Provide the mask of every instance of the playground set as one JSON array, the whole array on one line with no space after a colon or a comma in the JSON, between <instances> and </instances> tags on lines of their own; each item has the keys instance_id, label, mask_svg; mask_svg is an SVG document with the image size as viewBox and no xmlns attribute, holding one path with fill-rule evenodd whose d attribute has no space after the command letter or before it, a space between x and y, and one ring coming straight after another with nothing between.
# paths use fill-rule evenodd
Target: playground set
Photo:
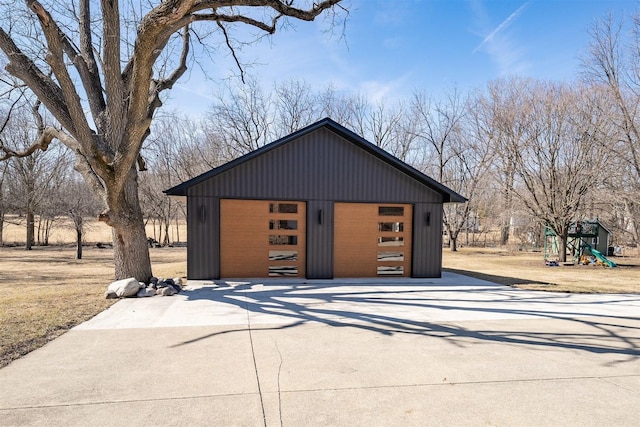
<instances>
[{"instance_id":1,"label":"playground set","mask_svg":"<svg viewBox=\"0 0 640 427\"><path fill-rule=\"evenodd\" d=\"M599 264L608 267L616 267L616 263L605 256L605 254L609 255L609 245L611 238L611 232L597 220L591 221L579 221L572 223L569 229L567 241L567 259L570 255L574 264L579 264L588 265ZM545 227L544 233L545 235L544 254L545 264L551 266L558 265L559 253L559 242L556 234L550 227Z\"/></svg>"}]
</instances>

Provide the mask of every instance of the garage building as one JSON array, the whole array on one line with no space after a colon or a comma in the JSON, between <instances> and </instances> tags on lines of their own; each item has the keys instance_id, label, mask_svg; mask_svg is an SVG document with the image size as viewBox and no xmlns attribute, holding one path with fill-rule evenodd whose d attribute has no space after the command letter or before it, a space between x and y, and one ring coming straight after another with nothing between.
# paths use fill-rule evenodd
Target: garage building
<instances>
[{"instance_id":1,"label":"garage building","mask_svg":"<svg viewBox=\"0 0 640 427\"><path fill-rule=\"evenodd\" d=\"M169 196L187 196L188 279L291 277L318 279L346 277L441 277L442 259L442 203L465 202L465 198L328 118L165 191Z\"/></svg>"}]
</instances>

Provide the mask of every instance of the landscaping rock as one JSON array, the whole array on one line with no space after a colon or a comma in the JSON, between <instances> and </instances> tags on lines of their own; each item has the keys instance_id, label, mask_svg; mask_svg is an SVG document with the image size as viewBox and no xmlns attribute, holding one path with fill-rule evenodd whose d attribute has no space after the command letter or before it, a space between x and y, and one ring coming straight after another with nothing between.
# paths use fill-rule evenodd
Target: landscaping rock
<instances>
[{"instance_id":1,"label":"landscaping rock","mask_svg":"<svg viewBox=\"0 0 640 427\"><path fill-rule=\"evenodd\" d=\"M117 299L118 297L115 291L107 290L105 293L105 298L108 299Z\"/></svg>"},{"instance_id":2,"label":"landscaping rock","mask_svg":"<svg viewBox=\"0 0 640 427\"><path fill-rule=\"evenodd\" d=\"M150 283L155 285L156 284L158 283L159 279L156 277L151 277L150 279Z\"/></svg>"},{"instance_id":3,"label":"landscaping rock","mask_svg":"<svg viewBox=\"0 0 640 427\"><path fill-rule=\"evenodd\" d=\"M113 291L119 298L135 296L140 289L140 283L134 278L129 278L112 282L109 286L107 292Z\"/></svg>"},{"instance_id":4,"label":"landscaping rock","mask_svg":"<svg viewBox=\"0 0 640 427\"><path fill-rule=\"evenodd\" d=\"M173 281L175 284L180 286L181 288L183 285L183 283L182 278L178 277L177 277L173 279Z\"/></svg>"},{"instance_id":5,"label":"landscaping rock","mask_svg":"<svg viewBox=\"0 0 640 427\"><path fill-rule=\"evenodd\" d=\"M152 288L143 288L139 290L136 296L139 297L151 297L156 295L156 290Z\"/></svg>"},{"instance_id":6,"label":"landscaping rock","mask_svg":"<svg viewBox=\"0 0 640 427\"><path fill-rule=\"evenodd\" d=\"M177 293L175 289L171 286L165 286L167 287L163 287L156 290L156 294L162 296L171 296Z\"/></svg>"}]
</instances>

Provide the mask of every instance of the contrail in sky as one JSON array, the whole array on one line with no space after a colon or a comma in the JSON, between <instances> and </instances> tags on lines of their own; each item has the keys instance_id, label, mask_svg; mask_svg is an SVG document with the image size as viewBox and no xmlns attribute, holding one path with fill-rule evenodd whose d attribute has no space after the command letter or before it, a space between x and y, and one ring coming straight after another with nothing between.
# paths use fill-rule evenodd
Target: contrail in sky
<instances>
[{"instance_id":1,"label":"contrail in sky","mask_svg":"<svg viewBox=\"0 0 640 427\"><path fill-rule=\"evenodd\" d=\"M514 20L520 15L529 2L526 2L521 6L492 31L489 35L485 37L481 43L474 49L472 53L476 53L480 48L493 39L495 35L506 27Z\"/></svg>"}]
</instances>

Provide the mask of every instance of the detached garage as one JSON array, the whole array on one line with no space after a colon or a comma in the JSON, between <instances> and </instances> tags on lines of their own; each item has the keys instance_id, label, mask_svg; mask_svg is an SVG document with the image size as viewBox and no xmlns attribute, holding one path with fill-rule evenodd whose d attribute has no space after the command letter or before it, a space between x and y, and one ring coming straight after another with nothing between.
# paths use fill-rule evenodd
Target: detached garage
<instances>
[{"instance_id":1,"label":"detached garage","mask_svg":"<svg viewBox=\"0 0 640 427\"><path fill-rule=\"evenodd\" d=\"M171 196L185 196L187 200L188 250L188 279L275 277L304 277L312 279L347 277L440 277L442 257L442 203L465 202L465 198L382 150L330 119L325 119L164 192Z\"/></svg>"}]
</instances>

